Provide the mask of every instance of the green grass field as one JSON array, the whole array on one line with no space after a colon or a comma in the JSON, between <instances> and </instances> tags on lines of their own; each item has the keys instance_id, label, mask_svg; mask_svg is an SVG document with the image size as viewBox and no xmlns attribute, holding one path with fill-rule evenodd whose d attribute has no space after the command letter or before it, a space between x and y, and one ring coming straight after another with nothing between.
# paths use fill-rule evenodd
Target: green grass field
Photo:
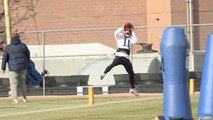
<instances>
[{"instance_id":1,"label":"green grass field","mask_svg":"<svg viewBox=\"0 0 213 120\"><path fill-rule=\"evenodd\" d=\"M95 104L91 106L88 105L88 101L87 96L75 96L53 97L47 97L35 98L29 97L28 103L24 103L20 100L19 104L11 104L7 98L1 99L0 97L0 120L153 120L156 115L162 114L162 95L142 95L138 97L126 95L103 95L105 96L99 95L95 95ZM191 95L191 101L193 116L195 120L197 119L197 109L198 99L199 95Z\"/></svg>"}]
</instances>

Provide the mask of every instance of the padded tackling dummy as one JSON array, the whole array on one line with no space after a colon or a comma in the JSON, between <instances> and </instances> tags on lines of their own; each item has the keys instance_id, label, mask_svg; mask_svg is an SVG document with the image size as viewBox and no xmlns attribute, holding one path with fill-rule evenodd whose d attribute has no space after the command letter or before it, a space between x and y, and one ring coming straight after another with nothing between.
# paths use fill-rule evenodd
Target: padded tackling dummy
<instances>
[{"instance_id":1,"label":"padded tackling dummy","mask_svg":"<svg viewBox=\"0 0 213 120\"><path fill-rule=\"evenodd\" d=\"M206 51L204 57L204 61L202 77L201 83L200 96L198 108L198 118L202 118L202 120L213 120L213 33L209 34L207 39L206 46Z\"/></svg>"},{"instance_id":2,"label":"padded tackling dummy","mask_svg":"<svg viewBox=\"0 0 213 120\"><path fill-rule=\"evenodd\" d=\"M189 94L188 81L187 79L188 75L187 55L188 43L183 28L175 27L169 27L164 30L162 39L160 45L160 49L162 65L163 81L164 81L163 88L163 94L164 92L163 101L163 115L165 119L166 120L170 120L170 118L182 118L185 120L193 120L191 111L191 107Z\"/></svg>"}]
</instances>

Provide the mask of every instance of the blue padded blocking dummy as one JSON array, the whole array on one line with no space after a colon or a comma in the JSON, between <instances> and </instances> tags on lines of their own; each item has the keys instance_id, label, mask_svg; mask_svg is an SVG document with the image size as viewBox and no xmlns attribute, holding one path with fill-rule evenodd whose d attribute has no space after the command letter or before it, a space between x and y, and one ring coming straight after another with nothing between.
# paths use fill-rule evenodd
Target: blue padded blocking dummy
<instances>
[{"instance_id":1,"label":"blue padded blocking dummy","mask_svg":"<svg viewBox=\"0 0 213 120\"><path fill-rule=\"evenodd\" d=\"M188 42L185 35L184 30L183 28L175 27L169 27L164 30L162 39L160 44L160 48L162 64L163 82L164 80L163 89L164 94L163 99L163 113L165 120L169 120L169 118L173 117L182 119L187 120L193 120L191 110L191 106L189 93L188 78L187 58Z\"/></svg>"},{"instance_id":2,"label":"blue padded blocking dummy","mask_svg":"<svg viewBox=\"0 0 213 120\"><path fill-rule=\"evenodd\" d=\"M200 94L198 109L198 117L201 118L213 118L213 33L211 33L210 35L209 33L206 44L206 49L204 57L204 60L201 83Z\"/></svg>"}]
</instances>

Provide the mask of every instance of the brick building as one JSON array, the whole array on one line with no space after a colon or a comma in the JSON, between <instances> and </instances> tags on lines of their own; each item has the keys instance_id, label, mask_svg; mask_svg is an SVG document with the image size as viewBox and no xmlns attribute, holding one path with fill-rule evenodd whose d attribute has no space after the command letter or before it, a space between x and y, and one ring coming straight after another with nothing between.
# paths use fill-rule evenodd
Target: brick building
<instances>
[{"instance_id":1,"label":"brick building","mask_svg":"<svg viewBox=\"0 0 213 120\"><path fill-rule=\"evenodd\" d=\"M36 34L34 33L24 34L24 42L28 44L41 44L42 35L45 35L46 44L65 44L88 43L94 43L98 42L110 47L114 48L115 44L113 34L114 30L118 27L122 26L126 22L132 22L136 27L135 31L138 37L139 42L145 43L149 43L153 44L153 49L159 50L160 39L161 39L163 28L148 28L145 26L157 26L180 25L186 25L188 16L187 7L187 0L118 0L61 0L63 1L55 0L40 0L38 4L35 8L36 15L35 19L31 19L20 25L18 29L19 32L35 31L39 31L50 30L45 32L45 34L40 33ZM211 0L192 0L193 12L193 24L200 24L213 23L213 7L212 9L213 1ZM196 29L194 29L195 36L194 40L196 45L195 49L203 49L205 45L205 41L207 34L213 30L213 27L199 27ZM142 49L140 46L136 46L135 51Z\"/></svg>"}]
</instances>

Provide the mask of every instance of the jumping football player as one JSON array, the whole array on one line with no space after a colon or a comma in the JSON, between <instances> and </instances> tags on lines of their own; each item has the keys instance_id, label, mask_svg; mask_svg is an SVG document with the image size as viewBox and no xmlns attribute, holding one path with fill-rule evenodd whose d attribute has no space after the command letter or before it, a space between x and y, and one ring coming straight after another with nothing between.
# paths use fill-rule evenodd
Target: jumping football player
<instances>
[{"instance_id":1,"label":"jumping football player","mask_svg":"<svg viewBox=\"0 0 213 120\"><path fill-rule=\"evenodd\" d=\"M130 86L129 94L130 93L136 95L134 96L139 96L135 88L134 81L134 73L133 69L132 64L129 57L131 50L131 46L137 42L137 38L134 32L134 26L130 23L129 22L124 25L124 26L117 29L114 33L115 38L117 46L117 50L115 54L115 58L111 64L107 67L106 68L104 72L100 77L101 80L104 79L105 75L114 67L118 65L123 65L129 76Z\"/></svg>"}]
</instances>

